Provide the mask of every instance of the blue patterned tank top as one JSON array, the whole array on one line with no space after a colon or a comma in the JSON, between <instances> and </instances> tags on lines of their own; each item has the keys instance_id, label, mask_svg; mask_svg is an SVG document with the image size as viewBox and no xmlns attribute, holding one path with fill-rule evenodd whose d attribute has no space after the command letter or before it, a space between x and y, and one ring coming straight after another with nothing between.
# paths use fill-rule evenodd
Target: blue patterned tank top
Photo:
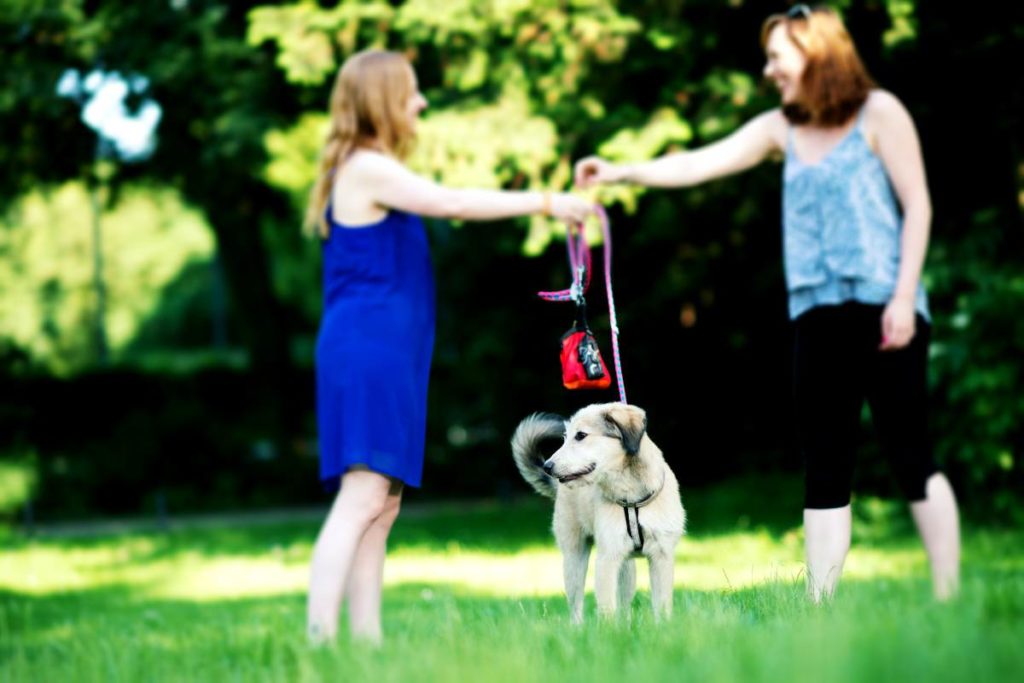
<instances>
[{"instance_id":1,"label":"blue patterned tank top","mask_svg":"<svg viewBox=\"0 0 1024 683\"><path fill-rule=\"evenodd\" d=\"M902 214L882 162L870 147L863 134L863 106L853 128L822 160L815 164L803 163L795 153L792 127L788 131L784 169L783 219L785 272L789 299L789 312L792 319L817 306L854 301L871 304L886 304L891 298L896 287L901 251ZM930 318L924 285L919 284L914 308L926 318Z\"/></svg>"}]
</instances>

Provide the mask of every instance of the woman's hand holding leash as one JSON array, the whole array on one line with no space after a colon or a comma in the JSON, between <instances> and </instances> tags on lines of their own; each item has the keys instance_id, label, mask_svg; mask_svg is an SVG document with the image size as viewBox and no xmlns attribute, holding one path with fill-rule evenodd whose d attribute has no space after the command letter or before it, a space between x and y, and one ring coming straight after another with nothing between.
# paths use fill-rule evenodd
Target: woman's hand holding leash
<instances>
[{"instance_id":1,"label":"woman's hand holding leash","mask_svg":"<svg viewBox=\"0 0 1024 683\"><path fill-rule=\"evenodd\" d=\"M585 199L566 193L545 193L544 198L543 213L556 219L577 224L582 223L590 216L594 215L595 209L593 204Z\"/></svg>"},{"instance_id":2,"label":"woman's hand holding leash","mask_svg":"<svg viewBox=\"0 0 1024 683\"><path fill-rule=\"evenodd\" d=\"M586 188L597 185L624 182L628 171L628 167L614 164L596 156L591 156L580 160L575 164L574 173L574 181L577 187Z\"/></svg>"}]
</instances>

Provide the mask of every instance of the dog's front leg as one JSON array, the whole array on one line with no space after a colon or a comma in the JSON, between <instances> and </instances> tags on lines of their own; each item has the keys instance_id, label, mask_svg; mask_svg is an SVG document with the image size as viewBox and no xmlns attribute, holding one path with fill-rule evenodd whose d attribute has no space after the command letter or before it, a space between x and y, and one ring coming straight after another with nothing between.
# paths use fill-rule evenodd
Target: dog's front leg
<instances>
[{"instance_id":1,"label":"dog's front leg","mask_svg":"<svg viewBox=\"0 0 1024 683\"><path fill-rule=\"evenodd\" d=\"M632 557L628 557L622 563L619 574L618 581L618 604L628 620L631 615L631 606L636 590L636 562Z\"/></svg>"},{"instance_id":2,"label":"dog's front leg","mask_svg":"<svg viewBox=\"0 0 1024 683\"><path fill-rule=\"evenodd\" d=\"M599 615L603 617L613 617L617 609L617 595L619 584L620 571L625 558L621 553L613 553L603 550L598 546L595 571L595 593Z\"/></svg>"},{"instance_id":3,"label":"dog's front leg","mask_svg":"<svg viewBox=\"0 0 1024 683\"><path fill-rule=\"evenodd\" d=\"M583 539L573 539L572 543L562 543L564 584L572 623L577 625L582 623L585 584L590 552L590 544Z\"/></svg>"},{"instance_id":4,"label":"dog's front leg","mask_svg":"<svg viewBox=\"0 0 1024 683\"><path fill-rule=\"evenodd\" d=\"M655 620L671 617L673 600L674 555L660 552L649 556L649 564L652 606L654 611Z\"/></svg>"}]
</instances>

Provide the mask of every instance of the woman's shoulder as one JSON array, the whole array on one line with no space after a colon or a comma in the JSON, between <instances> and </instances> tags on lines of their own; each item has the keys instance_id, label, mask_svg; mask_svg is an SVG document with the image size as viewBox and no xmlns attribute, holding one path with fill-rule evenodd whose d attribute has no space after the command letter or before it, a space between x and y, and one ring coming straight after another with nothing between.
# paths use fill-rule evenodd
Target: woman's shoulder
<instances>
[{"instance_id":1,"label":"woman's shoulder","mask_svg":"<svg viewBox=\"0 0 1024 683\"><path fill-rule=\"evenodd\" d=\"M337 173L333 184L335 194L340 193L343 188L348 192L363 192L393 178L404 169L401 163L393 157L376 150L364 148L353 150Z\"/></svg>"},{"instance_id":2,"label":"woman's shoulder","mask_svg":"<svg viewBox=\"0 0 1024 683\"><path fill-rule=\"evenodd\" d=\"M344 167L344 173L351 177L373 177L390 171L401 165L394 157L373 149L362 148L354 150L346 161Z\"/></svg>"},{"instance_id":3,"label":"woman's shoulder","mask_svg":"<svg viewBox=\"0 0 1024 683\"><path fill-rule=\"evenodd\" d=\"M776 107L763 112L755 117L755 120L761 121L763 125L771 129L778 129L785 130L787 125L787 121L781 107Z\"/></svg>"},{"instance_id":4,"label":"woman's shoulder","mask_svg":"<svg viewBox=\"0 0 1024 683\"><path fill-rule=\"evenodd\" d=\"M392 166L400 162L376 150L362 148L353 151L347 158L335 176L331 191L334 219L343 224L357 226L377 222L383 219L388 213L374 199L373 188L386 181L391 171Z\"/></svg>"},{"instance_id":5,"label":"woman's shoulder","mask_svg":"<svg viewBox=\"0 0 1024 683\"><path fill-rule=\"evenodd\" d=\"M752 121L761 128L763 132L771 141L776 150L780 151L785 149L790 124L784 114L781 107L777 107L757 115Z\"/></svg>"},{"instance_id":6,"label":"woman's shoulder","mask_svg":"<svg viewBox=\"0 0 1024 683\"><path fill-rule=\"evenodd\" d=\"M884 136L899 135L914 127L913 118L908 109L897 96L886 90L873 88L864 104L862 116L864 133L872 148L877 151L879 138Z\"/></svg>"},{"instance_id":7,"label":"woman's shoulder","mask_svg":"<svg viewBox=\"0 0 1024 683\"><path fill-rule=\"evenodd\" d=\"M897 96L891 92L880 88L877 88L870 91L863 105L865 116L875 120L883 120L890 119L894 116L900 116L906 114L907 110L905 106Z\"/></svg>"}]
</instances>

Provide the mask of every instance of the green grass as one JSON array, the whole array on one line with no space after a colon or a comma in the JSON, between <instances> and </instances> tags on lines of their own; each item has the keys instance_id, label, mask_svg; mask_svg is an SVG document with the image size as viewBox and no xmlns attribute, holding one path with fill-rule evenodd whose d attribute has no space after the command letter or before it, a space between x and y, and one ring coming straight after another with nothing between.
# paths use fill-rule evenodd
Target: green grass
<instances>
[{"instance_id":1,"label":"green grass","mask_svg":"<svg viewBox=\"0 0 1024 683\"><path fill-rule=\"evenodd\" d=\"M368 651L341 640L336 648L313 650L304 641L304 587L315 524L297 523L81 539L31 540L7 532L0 560L0 681L459 681L474 678L490 681L884 681L1021 680L1024 668L1024 532L965 526L964 591L955 603L940 605L931 601L924 556L902 506L874 499L857 503L854 546L836 602L815 608L803 596L799 510L775 508L771 516L751 512L751 486L683 492L692 524L677 553L674 618L657 626L650 618L644 566L631 624L597 622L589 595L586 626L570 628L561 588L560 558L549 535L550 506L538 499L466 512L455 506L398 518L387 565L384 613L386 642L380 650ZM795 499L785 482L767 501Z\"/></svg>"}]
</instances>

